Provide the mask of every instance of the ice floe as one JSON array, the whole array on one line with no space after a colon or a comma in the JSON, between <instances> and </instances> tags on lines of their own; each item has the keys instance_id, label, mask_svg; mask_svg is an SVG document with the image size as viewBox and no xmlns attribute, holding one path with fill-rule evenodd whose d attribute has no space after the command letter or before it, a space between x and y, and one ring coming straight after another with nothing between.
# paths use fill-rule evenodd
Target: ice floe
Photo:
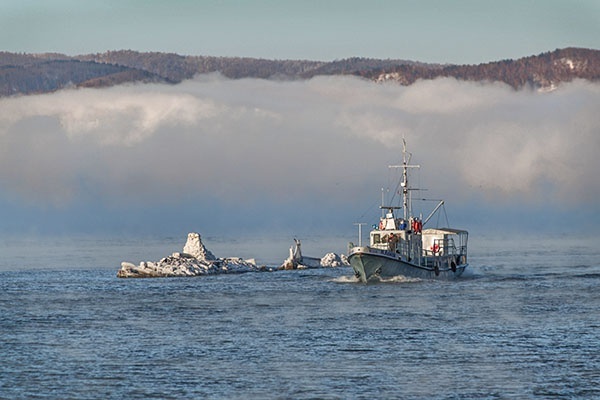
<instances>
[{"instance_id":1,"label":"ice floe","mask_svg":"<svg viewBox=\"0 0 600 400\"><path fill-rule=\"evenodd\" d=\"M149 261L143 261L138 265L128 262L122 262L121 267L117 273L117 277L122 278L176 277L193 276L216 274L273 271L270 267L257 265L254 259L244 259L237 257L218 258L203 245L200 234L192 232L188 236L182 252L176 252L155 262ZM302 256L299 240L294 239L294 245L290 249L290 257L277 269L281 270L345 266L349 265L346 256L333 253L328 253L322 258L318 258Z\"/></svg>"},{"instance_id":2,"label":"ice floe","mask_svg":"<svg viewBox=\"0 0 600 400\"><path fill-rule=\"evenodd\" d=\"M289 256L278 269L282 270L316 268L333 267L348 266L350 265L345 255L339 255L335 253L327 253L324 257L319 258L303 256L301 250L301 244L300 240L294 239L294 244L290 249L290 254Z\"/></svg>"},{"instance_id":3,"label":"ice floe","mask_svg":"<svg viewBox=\"0 0 600 400\"><path fill-rule=\"evenodd\" d=\"M182 252L177 252L156 262L145 261L137 265L127 262L122 262L116 277L124 278L139 277L166 277L193 276L224 273L238 273L269 270L264 266L257 266L254 259L246 260L237 257L221 258L217 258L206 248L202 242L200 234L196 233L189 233L184 247Z\"/></svg>"}]
</instances>

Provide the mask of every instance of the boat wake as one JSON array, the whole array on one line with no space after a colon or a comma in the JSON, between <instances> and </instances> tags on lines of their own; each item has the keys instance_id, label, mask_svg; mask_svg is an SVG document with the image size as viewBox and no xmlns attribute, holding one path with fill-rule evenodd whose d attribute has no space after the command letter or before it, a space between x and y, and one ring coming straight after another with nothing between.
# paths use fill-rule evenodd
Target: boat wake
<instances>
[{"instance_id":1,"label":"boat wake","mask_svg":"<svg viewBox=\"0 0 600 400\"><path fill-rule=\"evenodd\" d=\"M407 283L420 282L423 280L420 278L416 278L401 276L395 276L388 278L371 278L370 283ZM337 277L331 279L330 282L346 284L346 283L350 283L354 284L357 283L361 283L361 279L353 275L345 275Z\"/></svg>"},{"instance_id":2,"label":"boat wake","mask_svg":"<svg viewBox=\"0 0 600 400\"><path fill-rule=\"evenodd\" d=\"M359 283L360 279L353 275L344 275L342 276L341 276L330 279L330 282L346 284L347 283Z\"/></svg>"},{"instance_id":3,"label":"boat wake","mask_svg":"<svg viewBox=\"0 0 600 400\"><path fill-rule=\"evenodd\" d=\"M395 276L387 278L372 278L373 280L377 280L382 283L409 283L420 282L423 280L420 278L408 277L400 275L399 276Z\"/></svg>"},{"instance_id":4,"label":"boat wake","mask_svg":"<svg viewBox=\"0 0 600 400\"><path fill-rule=\"evenodd\" d=\"M484 270L475 266L470 265L468 269L467 267L461 276L460 279L474 279L483 277L486 275Z\"/></svg>"}]
</instances>

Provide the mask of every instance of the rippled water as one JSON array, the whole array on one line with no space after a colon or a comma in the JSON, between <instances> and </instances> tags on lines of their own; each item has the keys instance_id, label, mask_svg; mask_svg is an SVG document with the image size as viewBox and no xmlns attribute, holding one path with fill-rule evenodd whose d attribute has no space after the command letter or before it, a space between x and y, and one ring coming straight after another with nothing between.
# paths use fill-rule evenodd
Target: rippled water
<instances>
[{"instance_id":1,"label":"rippled water","mask_svg":"<svg viewBox=\"0 0 600 400\"><path fill-rule=\"evenodd\" d=\"M101 242L81 257L82 268L60 264L73 259L59 249L46 268L25 268L28 259L4 258L0 281L0 398L295 398L398 398L409 399L600 398L600 266L597 240L564 238L498 241L484 238L471 241L471 265L466 276L454 282L392 280L367 286L356 282L349 268L164 279L116 279L116 267L104 265L107 255L134 248L120 243ZM136 257L134 251L117 258Z\"/></svg>"}]
</instances>

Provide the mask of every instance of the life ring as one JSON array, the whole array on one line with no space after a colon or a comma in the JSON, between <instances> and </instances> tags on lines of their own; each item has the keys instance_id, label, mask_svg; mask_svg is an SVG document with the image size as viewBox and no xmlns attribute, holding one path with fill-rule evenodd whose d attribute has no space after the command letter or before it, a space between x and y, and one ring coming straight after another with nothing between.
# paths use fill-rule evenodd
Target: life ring
<instances>
[{"instance_id":1,"label":"life ring","mask_svg":"<svg viewBox=\"0 0 600 400\"><path fill-rule=\"evenodd\" d=\"M438 244L434 244L431 248L432 253L434 254L438 253L440 249Z\"/></svg>"},{"instance_id":2,"label":"life ring","mask_svg":"<svg viewBox=\"0 0 600 400\"><path fill-rule=\"evenodd\" d=\"M384 230L385 226L384 221L382 220L380 220L379 226L379 230Z\"/></svg>"}]
</instances>

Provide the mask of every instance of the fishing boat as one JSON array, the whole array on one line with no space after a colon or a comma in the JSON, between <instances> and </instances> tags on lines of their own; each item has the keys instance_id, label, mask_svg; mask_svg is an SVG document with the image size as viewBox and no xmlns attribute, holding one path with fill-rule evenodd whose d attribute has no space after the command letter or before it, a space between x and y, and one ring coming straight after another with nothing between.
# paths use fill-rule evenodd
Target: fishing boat
<instances>
[{"instance_id":1,"label":"fishing boat","mask_svg":"<svg viewBox=\"0 0 600 400\"><path fill-rule=\"evenodd\" d=\"M449 227L437 228L428 228L427 224L435 214L444 211L444 201L440 200L428 216L424 219L420 216L412 215L412 192L420 189L409 186L409 170L421 167L410 163L411 154L407 152L406 141L403 141L402 165L389 165L390 169L396 168L402 170L396 192L400 195L401 204L394 206L381 204L382 216L370 232L368 246L362 246L360 228L359 224L359 245L349 244L348 259L357 278L364 283L374 280L401 277L427 279L453 279L461 276L467 266L467 251L468 231ZM397 216L402 210L402 218Z\"/></svg>"}]
</instances>

